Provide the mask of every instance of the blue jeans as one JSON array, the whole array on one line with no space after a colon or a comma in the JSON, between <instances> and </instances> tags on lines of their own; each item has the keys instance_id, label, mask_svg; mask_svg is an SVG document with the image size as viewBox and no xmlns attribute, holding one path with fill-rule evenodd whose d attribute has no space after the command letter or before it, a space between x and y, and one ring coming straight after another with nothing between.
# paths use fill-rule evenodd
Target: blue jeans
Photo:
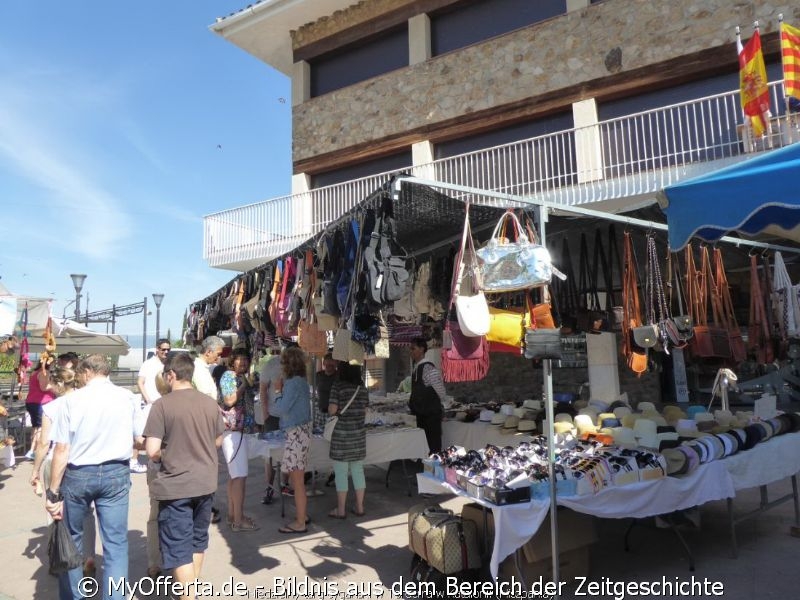
<instances>
[{"instance_id":1,"label":"blue jeans","mask_svg":"<svg viewBox=\"0 0 800 600\"><path fill-rule=\"evenodd\" d=\"M77 547L82 547L84 517L94 502L96 508L103 553L103 577L98 579L103 599L114 597L125 598L124 586L114 589L112 594L109 578L119 581L128 577L128 516L130 477L128 460L122 462L76 467L67 466L61 488L64 499L64 521ZM83 576L82 566L59 576L59 596L61 600L76 600L84 597L79 590L79 582Z\"/></svg>"}]
</instances>

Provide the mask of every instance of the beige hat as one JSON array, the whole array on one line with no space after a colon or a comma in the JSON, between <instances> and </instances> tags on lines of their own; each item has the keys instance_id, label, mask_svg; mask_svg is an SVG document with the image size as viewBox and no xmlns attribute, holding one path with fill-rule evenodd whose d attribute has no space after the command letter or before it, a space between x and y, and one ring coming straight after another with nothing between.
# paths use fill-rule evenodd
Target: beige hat
<instances>
[{"instance_id":1,"label":"beige hat","mask_svg":"<svg viewBox=\"0 0 800 600\"><path fill-rule=\"evenodd\" d=\"M488 422L492 421L493 417L496 413L493 411L486 409L480 411L479 418L480 421Z\"/></svg>"},{"instance_id":2,"label":"beige hat","mask_svg":"<svg viewBox=\"0 0 800 600\"><path fill-rule=\"evenodd\" d=\"M511 415L505 418L503 425L503 429L516 429L518 426L520 420L519 416Z\"/></svg>"},{"instance_id":3,"label":"beige hat","mask_svg":"<svg viewBox=\"0 0 800 600\"><path fill-rule=\"evenodd\" d=\"M637 445L635 434L633 429L626 427L617 427L613 428L610 428L616 444L627 447L633 447Z\"/></svg>"},{"instance_id":4,"label":"beige hat","mask_svg":"<svg viewBox=\"0 0 800 600\"><path fill-rule=\"evenodd\" d=\"M568 433L574 433L574 428L571 422L567 422L561 421L563 422L554 422L554 432L559 434Z\"/></svg>"},{"instance_id":5,"label":"beige hat","mask_svg":"<svg viewBox=\"0 0 800 600\"><path fill-rule=\"evenodd\" d=\"M645 402L639 402L637 405L637 409L638 411L643 413L647 411L655 411L655 405L651 402L643 401Z\"/></svg>"},{"instance_id":6,"label":"beige hat","mask_svg":"<svg viewBox=\"0 0 800 600\"><path fill-rule=\"evenodd\" d=\"M505 422L506 416L501 413L494 413L491 419L491 424L494 425L503 425Z\"/></svg>"},{"instance_id":7,"label":"beige hat","mask_svg":"<svg viewBox=\"0 0 800 600\"><path fill-rule=\"evenodd\" d=\"M521 432L529 432L536 431L536 422L533 420L525 419L521 419L518 424L517 429Z\"/></svg>"},{"instance_id":8,"label":"beige hat","mask_svg":"<svg viewBox=\"0 0 800 600\"><path fill-rule=\"evenodd\" d=\"M535 400L529 399L523 401L523 407L528 409L537 410L542 410L543 405L541 400Z\"/></svg>"}]
</instances>

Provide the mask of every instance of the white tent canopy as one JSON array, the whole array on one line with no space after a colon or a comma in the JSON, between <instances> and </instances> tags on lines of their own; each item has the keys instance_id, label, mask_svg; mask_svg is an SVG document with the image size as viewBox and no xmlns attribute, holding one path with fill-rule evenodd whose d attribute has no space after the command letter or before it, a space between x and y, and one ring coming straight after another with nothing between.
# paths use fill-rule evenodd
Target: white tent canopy
<instances>
[{"instance_id":1,"label":"white tent canopy","mask_svg":"<svg viewBox=\"0 0 800 600\"><path fill-rule=\"evenodd\" d=\"M50 310L51 300L13 295L0 284L0 326L6 331L0 330L0 335L9 335L20 320L24 309L28 307L28 319L27 328L30 352L42 352L45 348L43 336ZM112 335L95 332L84 325L68 319L52 319L52 326L56 341L56 353L73 352L81 354L97 353L111 355L127 355L130 347L125 339L118 335ZM19 335L18 329L14 334Z\"/></svg>"},{"instance_id":2,"label":"white tent canopy","mask_svg":"<svg viewBox=\"0 0 800 600\"><path fill-rule=\"evenodd\" d=\"M109 355L127 355L130 347L126 340L119 335L98 333L89 329L82 324L69 320L61 320L53 319L53 331L56 341L56 352L59 354L67 352L75 352L79 354L90 354L95 353ZM29 343L31 352L43 352L45 344L43 338L44 328L37 328L29 332Z\"/></svg>"}]
</instances>

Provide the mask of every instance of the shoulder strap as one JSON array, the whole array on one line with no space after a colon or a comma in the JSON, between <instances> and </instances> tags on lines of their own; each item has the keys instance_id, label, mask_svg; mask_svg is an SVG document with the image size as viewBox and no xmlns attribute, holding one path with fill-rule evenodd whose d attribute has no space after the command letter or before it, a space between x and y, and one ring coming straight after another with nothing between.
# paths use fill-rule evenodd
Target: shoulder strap
<instances>
[{"instance_id":1,"label":"shoulder strap","mask_svg":"<svg viewBox=\"0 0 800 600\"><path fill-rule=\"evenodd\" d=\"M352 396L348 402L345 406L339 413L340 416L344 414L354 400L358 393L360 389L360 385L358 385Z\"/></svg>"}]
</instances>

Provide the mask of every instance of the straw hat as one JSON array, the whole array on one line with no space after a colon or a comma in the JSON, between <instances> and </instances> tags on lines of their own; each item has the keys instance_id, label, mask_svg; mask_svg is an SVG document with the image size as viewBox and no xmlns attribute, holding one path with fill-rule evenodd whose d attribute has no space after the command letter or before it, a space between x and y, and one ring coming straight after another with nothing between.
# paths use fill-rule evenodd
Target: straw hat
<instances>
[{"instance_id":1,"label":"straw hat","mask_svg":"<svg viewBox=\"0 0 800 600\"><path fill-rule=\"evenodd\" d=\"M523 432L523 433L536 431L536 423L534 420L526 419L521 419L519 422L517 427L518 431Z\"/></svg>"},{"instance_id":2,"label":"straw hat","mask_svg":"<svg viewBox=\"0 0 800 600\"><path fill-rule=\"evenodd\" d=\"M481 410L479 416L479 420L483 422L491 422L495 414L494 411L483 409L485 410Z\"/></svg>"},{"instance_id":3,"label":"straw hat","mask_svg":"<svg viewBox=\"0 0 800 600\"><path fill-rule=\"evenodd\" d=\"M491 418L491 424L494 425L502 425L504 424L507 416L500 413L493 413L493 415Z\"/></svg>"}]
</instances>

